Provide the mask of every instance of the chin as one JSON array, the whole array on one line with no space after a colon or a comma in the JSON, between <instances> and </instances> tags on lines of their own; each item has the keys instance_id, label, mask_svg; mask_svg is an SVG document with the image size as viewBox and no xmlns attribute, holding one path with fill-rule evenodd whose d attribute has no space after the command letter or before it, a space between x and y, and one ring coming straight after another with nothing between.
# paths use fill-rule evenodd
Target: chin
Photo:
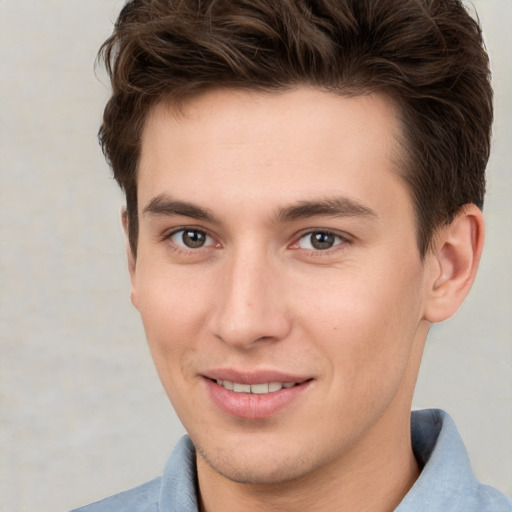
<instances>
[{"instance_id":1,"label":"chin","mask_svg":"<svg viewBox=\"0 0 512 512\"><path fill-rule=\"evenodd\" d=\"M260 450L255 454L248 452L242 454L237 450L227 452L221 449L213 453L206 452L200 446L196 446L198 455L212 471L233 482L242 484L263 485L281 484L295 480L314 470L315 466L313 461L302 458L298 451L294 451L293 457L287 455L281 451L271 453L267 450Z\"/></svg>"}]
</instances>

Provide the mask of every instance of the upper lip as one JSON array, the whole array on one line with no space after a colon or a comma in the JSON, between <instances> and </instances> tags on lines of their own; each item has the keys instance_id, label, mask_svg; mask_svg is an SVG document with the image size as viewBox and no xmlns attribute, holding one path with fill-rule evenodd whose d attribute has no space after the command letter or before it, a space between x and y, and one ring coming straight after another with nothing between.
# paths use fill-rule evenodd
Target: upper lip
<instances>
[{"instance_id":1,"label":"upper lip","mask_svg":"<svg viewBox=\"0 0 512 512\"><path fill-rule=\"evenodd\" d=\"M272 370L262 370L242 371L228 368L220 369L221 368L205 371L202 375L207 378L213 380L220 380L234 382L244 384L260 384L273 382L290 383L301 383L311 379L310 377L306 377L284 372Z\"/></svg>"}]
</instances>

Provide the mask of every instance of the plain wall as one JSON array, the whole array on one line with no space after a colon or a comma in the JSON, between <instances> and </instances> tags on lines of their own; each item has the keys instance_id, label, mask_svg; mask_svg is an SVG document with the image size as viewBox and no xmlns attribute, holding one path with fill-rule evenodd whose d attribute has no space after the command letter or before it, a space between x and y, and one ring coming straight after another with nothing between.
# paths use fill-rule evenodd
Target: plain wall
<instances>
[{"instance_id":1,"label":"plain wall","mask_svg":"<svg viewBox=\"0 0 512 512\"><path fill-rule=\"evenodd\" d=\"M166 399L152 365L137 312L131 307L119 214L123 199L101 155L96 136L108 90L104 76L92 72L96 50L108 35L122 2L115 0L0 0L0 510L10 511L61 512L144 482L160 473L171 448L183 431ZM489 191L485 213L488 228L487 245L477 283L457 317L432 329L413 405L419 407L436 406L448 410L454 417L465 440L479 478L511 495L512 491L512 235L512 176L511 172L512 76L510 63L512 6L511 0L482 0L475 2L481 18L493 66L496 97L494 151L489 166Z\"/></svg>"}]
</instances>

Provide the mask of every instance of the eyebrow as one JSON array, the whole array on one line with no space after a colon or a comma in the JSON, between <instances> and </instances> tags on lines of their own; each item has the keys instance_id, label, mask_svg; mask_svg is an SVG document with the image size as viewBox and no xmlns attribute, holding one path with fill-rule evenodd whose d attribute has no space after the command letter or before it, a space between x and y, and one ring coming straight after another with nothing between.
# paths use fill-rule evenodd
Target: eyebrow
<instances>
[{"instance_id":1,"label":"eyebrow","mask_svg":"<svg viewBox=\"0 0 512 512\"><path fill-rule=\"evenodd\" d=\"M344 217L378 217L377 213L369 207L365 206L353 199L346 197L335 197L308 201L301 201L279 210L274 218L275 222L282 223L295 221L317 216ZM218 224L220 222L210 210L186 201L177 200L166 194L161 194L151 199L143 211L143 215L170 216L182 216Z\"/></svg>"},{"instance_id":2,"label":"eyebrow","mask_svg":"<svg viewBox=\"0 0 512 512\"><path fill-rule=\"evenodd\" d=\"M161 194L150 200L150 201L143 210L143 215L170 216L183 216L214 223L218 223L219 222L210 210L206 209L185 201L176 200L166 194Z\"/></svg>"},{"instance_id":3,"label":"eyebrow","mask_svg":"<svg viewBox=\"0 0 512 512\"><path fill-rule=\"evenodd\" d=\"M310 217L319 216L342 217L372 217L377 218L378 216L376 212L370 208L348 197L336 197L310 201L301 201L295 204L280 210L276 217L277 222L287 222L305 219Z\"/></svg>"}]
</instances>

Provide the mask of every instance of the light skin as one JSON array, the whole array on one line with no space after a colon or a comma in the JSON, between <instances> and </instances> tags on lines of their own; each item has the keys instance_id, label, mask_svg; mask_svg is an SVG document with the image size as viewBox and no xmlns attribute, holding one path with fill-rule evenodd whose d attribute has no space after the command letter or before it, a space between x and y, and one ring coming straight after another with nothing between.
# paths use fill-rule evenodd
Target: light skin
<instances>
[{"instance_id":1,"label":"light skin","mask_svg":"<svg viewBox=\"0 0 512 512\"><path fill-rule=\"evenodd\" d=\"M224 90L209 92L186 102L179 113L165 102L154 107L144 128L138 173L139 231L137 258L128 250L133 302L140 312L155 365L166 392L197 449L197 463L201 508L205 511L393 511L420 474L410 446L409 419L413 391L429 325L453 315L473 283L483 243L482 213L472 204L437 233L434 249L423 258L419 255L410 194L400 177L401 129L393 102L378 94L347 98L304 86L289 91L269 94ZM234 392L215 379L234 381L242 385L289 380L296 385L263 395Z\"/></svg>"}]
</instances>

